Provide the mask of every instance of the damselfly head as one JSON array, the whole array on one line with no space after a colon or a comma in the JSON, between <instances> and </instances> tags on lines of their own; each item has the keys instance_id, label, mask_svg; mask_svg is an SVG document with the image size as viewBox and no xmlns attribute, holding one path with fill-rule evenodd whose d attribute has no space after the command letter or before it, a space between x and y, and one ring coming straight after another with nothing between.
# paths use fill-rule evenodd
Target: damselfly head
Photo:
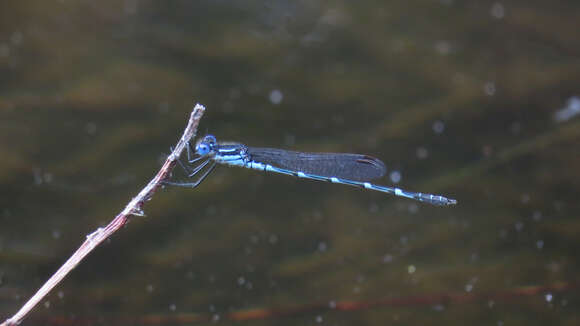
<instances>
[{"instance_id":1,"label":"damselfly head","mask_svg":"<svg viewBox=\"0 0 580 326\"><path fill-rule=\"evenodd\" d=\"M214 151L217 144L217 142L216 138L212 135L206 135L197 143L195 149L197 154L203 156L207 155Z\"/></svg>"}]
</instances>

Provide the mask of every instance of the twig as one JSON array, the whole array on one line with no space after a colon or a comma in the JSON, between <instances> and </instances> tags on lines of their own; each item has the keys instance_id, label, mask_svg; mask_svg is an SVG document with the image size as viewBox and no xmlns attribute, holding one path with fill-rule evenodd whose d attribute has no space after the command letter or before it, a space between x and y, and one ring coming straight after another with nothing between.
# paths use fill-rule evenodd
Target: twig
<instances>
[{"instance_id":1,"label":"twig","mask_svg":"<svg viewBox=\"0 0 580 326\"><path fill-rule=\"evenodd\" d=\"M85 241L77 250L57 271L21 308L15 315L3 322L0 326L12 326L20 324L24 318L56 285L60 283L69 272L73 269L95 248L106 239L128 222L130 215L135 215L140 216L144 215L142 208L145 202L151 198L161 184L168 176L189 140L195 136L199 122L205 110L204 106L200 104L196 104L191 115L188 123L181 138L155 177L141 190L137 196L132 199L122 212L117 215L105 228L99 228L94 232L87 236Z\"/></svg>"}]
</instances>

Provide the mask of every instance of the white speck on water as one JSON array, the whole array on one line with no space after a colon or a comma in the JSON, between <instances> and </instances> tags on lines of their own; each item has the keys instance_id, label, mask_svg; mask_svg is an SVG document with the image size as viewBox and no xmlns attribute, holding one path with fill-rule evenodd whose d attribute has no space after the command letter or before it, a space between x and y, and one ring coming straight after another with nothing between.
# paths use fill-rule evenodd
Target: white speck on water
<instances>
[{"instance_id":1,"label":"white speck on water","mask_svg":"<svg viewBox=\"0 0 580 326\"><path fill-rule=\"evenodd\" d=\"M521 132L522 128L522 126L520 122L514 122L510 127L510 132L511 130L512 134L517 135Z\"/></svg>"},{"instance_id":2,"label":"white speck on water","mask_svg":"<svg viewBox=\"0 0 580 326\"><path fill-rule=\"evenodd\" d=\"M548 293L544 295L546 302L552 302L553 298L553 295L550 293Z\"/></svg>"},{"instance_id":3,"label":"white speck on water","mask_svg":"<svg viewBox=\"0 0 580 326\"><path fill-rule=\"evenodd\" d=\"M479 258L479 254L477 253L472 253L470 257L470 261L473 262L477 262Z\"/></svg>"},{"instance_id":4,"label":"white speck on water","mask_svg":"<svg viewBox=\"0 0 580 326\"><path fill-rule=\"evenodd\" d=\"M8 44L3 43L1 44L0 45L0 57L8 57L10 54L10 48Z\"/></svg>"},{"instance_id":5,"label":"white speck on water","mask_svg":"<svg viewBox=\"0 0 580 326\"><path fill-rule=\"evenodd\" d=\"M580 113L580 97L576 96L571 96L567 101L565 106L557 111L554 115L554 120L557 122L564 122L569 120Z\"/></svg>"},{"instance_id":6,"label":"white speck on water","mask_svg":"<svg viewBox=\"0 0 580 326\"><path fill-rule=\"evenodd\" d=\"M474 286L472 285L474 284L466 284L465 286L465 290L466 292L470 292L472 291Z\"/></svg>"},{"instance_id":7,"label":"white speck on water","mask_svg":"<svg viewBox=\"0 0 580 326\"><path fill-rule=\"evenodd\" d=\"M137 13L138 7L138 1L136 0L125 0L124 3L124 12L128 15L133 15Z\"/></svg>"},{"instance_id":8,"label":"white speck on water","mask_svg":"<svg viewBox=\"0 0 580 326\"><path fill-rule=\"evenodd\" d=\"M278 236L274 234L271 234L268 239L270 244L276 244L278 241Z\"/></svg>"},{"instance_id":9,"label":"white speck on water","mask_svg":"<svg viewBox=\"0 0 580 326\"><path fill-rule=\"evenodd\" d=\"M14 31L16 32L13 32L10 38L12 44L17 45L21 44L23 39L23 35L22 32L18 31Z\"/></svg>"},{"instance_id":10,"label":"white speck on water","mask_svg":"<svg viewBox=\"0 0 580 326\"><path fill-rule=\"evenodd\" d=\"M436 120L433 124L432 127L433 131L437 134L442 134L445 128L445 124L440 120Z\"/></svg>"},{"instance_id":11,"label":"white speck on water","mask_svg":"<svg viewBox=\"0 0 580 326\"><path fill-rule=\"evenodd\" d=\"M49 302L48 300L44 302L44 307L48 309L48 307L49 309L51 305L50 300Z\"/></svg>"},{"instance_id":12,"label":"white speck on water","mask_svg":"<svg viewBox=\"0 0 580 326\"><path fill-rule=\"evenodd\" d=\"M335 301L331 301L328 303L328 307L331 309L335 309L336 307L336 303Z\"/></svg>"},{"instance_id":13,"label":"white speck on water","mask_svg":"<svg viewBox=\"0 0 580 326\"><path fill-rule=\"evenodd\" d=\"M440 41L436 42L435 47L436 52L441 55L448 55L451 51L451 45L449 41L441 40L443 41Z\"/></svg>"},{"instance_id":14,"label":"white speck on water","mask_svg":"<svg viewBox=\"0 0 580 326\"><path fill-rule=\"evenodd\" d=\"M442 304L436 304L432 306L432 309L435 311L440 312L445 310L445 306Z\"/></svg>"},{"instance_id":15,"label":"white speck on water","mask_svg":"<svg viewBox=\"0 0 580 326\"><path fill-rule=\"evenodd\" d=\"M540 211L537 210L532 213L532 217L534 221L540 221L542 219L542 215L541 211Z\"/></svg>"},{"instance_id":16,"label":"white speck on water","mask_svg":"<svg viewBox=\"0 0 580 326\"><path fill-rule=\"evenodd\" d=\"M416 272L416 267L413 265L409 265L407 268L407 272L410 274L412 274Z\"/></svg>"},{"instance_id":17,"label":"white speck on water","mask_svg":"<svg viewBox=\"0 0 580 326\"><path fill-rule=\"evenodd\" d=\"M327 246L326 242L320 242L318 245L318 251L323 252L325 252L327 250Z\"/></svg>"},{"instance_id":18,"label":"white speck on water","mask_svg":"<svg viewBox=\"0 0 580 326\"><path fill-rule=\"evenodd\" d=\"M488 302L488 306L489 308L493 308L495 304L496 303L492 300L489 300Z\"/></svg>"},{"instance_id":19,"label":"white speck on water","mask_svg":"<svg viewBox=\"0 0 580 326\"><path fill-rule=\"evenodd\" d=\"M172 311L176 311L176 304L170 304L169 306L169 310Z\"/></svg>"},{"instance_id":20,"label":"white speck on water","mask_svg":"<svg viewBox=\"0 0 580 326\"><path fill-rule=\"evenodd\" d=\"M59 299L63 299L64 297L64 293L63 291L59 291L57 292L57 296Z\"/></svg>"},{"instance_id":21,"label":"white speck on water","mask_svg":"<svg viewBox=\"0 0 580 326\"><path fill-rule=\"evenodd\" d=\"M283 94L280 90L276 89L275 89L271 91L269 95L269 99L271 102L272 103L277 105L281 103L283 99Z\"/></svg>"},{"instance_id":22,"label":"white speck on water","mask_svg":"<svg viewBox=\"0 0 580 326\"><path fill-rule=\"evenodd\" d=\"M494 82L490 81L489 81L485 83L483 88L484 92L487 96L494 96L496 92L496 86Z\"/></svg>"},{"instance_id":23,"label":"white speck on water","mask_svg":"<svg viewBox=\"0 0 580 326\"><path fill-rule=\"evenodd\" d=\"M422 160L427 158L429 154L428 150L424 147L418 147L416 150L416 154L417 158Z\"/></svg>"},{"instance_id":24,"label":"white speck on water","mask_svg":"<svg viewBox=\"0 0 580 326\"><path fill-rule=\"evenodd\" d=\"M542 250L544 246L544 242L543 240L539 240L537 241L536 242L536 247L541 250L541 248Z\"/></svg>"},{"instance_id":25,"label":"white speck on water","mask_svg":"<svg viewBox=\"0 0 580 326\"><path fill-rule=\"evenodd\" d=\"M152 293L154 290L154 286L152 284L148 284L146 287L146 291L149 293Z\"/></svg>"},{"instance_id":26,"label":"white speck on water","mask_svg":"<svg viewBox=\"0 0 580 326\"><path fill-rule=\"evenodd\" d=\"M517 232L518 232L522 231L524 227L524 223L520 221L519 221L515 223L514 227Z\"/></svg>"},{"instance_id":27,"label":"white speck on water","mask_svg":"<svg viewBox=\"0 0 580 326\"><path fill-rule=\"evenodd\" d=\"M59 239L61 236L61 232L58 230L54 230L53 229L52 234L53 239Z\"/></svg>"},{"instance_id":28,"label":"white speck on water","mask_svg":"<svg viewBox=\"0 0 580 326\"><path fill-rule=\"evenodd\" d=\"M382 262L385 263L390 263L392 262L394 258L393 255L389 254L387 254L383 256Z\"/></svg>"},{"instance_id":29,"label":"white speck on water","mask_svg":"<svg viewBox=\"0 0 580 326\"><path fill-rule=\"evenodd\" d=\"M217 322L220 320L220 315L218 314L214 314L212 317L212 322L216 323Z\"/></svg>"},{"instance_id":30,"label":"white speck on water","mask_svg":"<svg viewBox=\"0 0 580 326\"><path fill-rule=\"evenodd\" d=\"M401 173L399 171L395 170L391 172L389 176L391 181L394 183L399 183L401 181L402 177Z\"/></svg>"},{"instance_id":31,"label":"white speck on water","mask_svg":"<svg viewBox=\"0 0 580 326\"><path fill-rule=\"evenodd\" d=\"M529 194L522 194L520 199L523 204L526 204L530 202L530 198L531 199Z\"/></svg>"},{"instance_id":32,"label":"white speck on water","mask_svg":"<svg viewBox=\"0 0 580 326\"><path fill-rule=\"evenodd\" d=\"M89 122L85 127L85 131L90 135L94 135L96 133L97 129L97 127L96 123L92 122Z\"/></svg>"},{"instance_id":33,"label":"white speck on water","mask_svg":"<svg viewBox=\"0 0 580 326\"><path fill-rule=\"evenodd\" d=\"M492 5L492 6L490 10L490 14L493 18L500 19L504 18L505 14L505 9L502 3L496 2Z\"/></svg>"},{"instance_id":34,"label":"white speck on water","mask_svg":"<svg viewBox=\"0 0 580 326\"><path fill-rule=\"evenodd\" d=\"M241 277L238 277L237 281L238 285L243 285L246 281L244 277L240 276Z\"/></svg>"},{"instance_id":35,"label":"white speck on water","mask_svg":"<svg viewBox=\"0 0 580 326\"><path fill-rule=\"evenodd\" d=\"M316 323L322 323L323 321L323 317L319 315L315 318Z\"/></svg>"},{"instance_id":36,"label":"white speck on water","mask_svg":"<svg viewBox=\"0 0 580 326\"><path fill-rule=\"evenodd\" d=\"M499 233L499 237L502 239L503 239L507 238L508 232L506 229L500 229L498 233Z\"/></svg>"},{"instance_id":37,"label":"white speck on water","mask_svg":"<svg viewBox=\"0 0 580 326\"><path fill-rule=\"evenodd\" d=\"M403 235L401 235L399 240L402 245L407 245L408 243L408 237Z\"/></svg>"}]
</instances>

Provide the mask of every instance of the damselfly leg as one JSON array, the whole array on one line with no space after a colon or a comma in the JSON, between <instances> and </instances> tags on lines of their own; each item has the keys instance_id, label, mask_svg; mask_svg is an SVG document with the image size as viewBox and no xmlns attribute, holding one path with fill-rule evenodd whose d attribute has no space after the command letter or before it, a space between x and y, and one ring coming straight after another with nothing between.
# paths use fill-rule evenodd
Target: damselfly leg
<instances>
[{"instance_id":1,"label":"damselfly leg","mask_svg":"<svg viewBox=\"0 0 580 326\"><path fill-rule=\"evenodd\" d=\"M216 163L210 159L207 155L192 155L191 153L193 149L188 141L187 152L187 163L195 163L205 158L200 164L194 167L189 166L184 163L181 158L178 158L177 161L181 168L182 168L189 178L193 177L202 171L209 164L209 168L206 169L199 177L196 181L192 182L173 182L167 181L163 182L164 184L184 187L188 187L193 188L197 186L212 172L215 167Z\"/></svg>"},{"instance_id":2,"label":"damselfly leg","mask_svg":"<svg viewBox=\"0 0 580 326\"><path fill-rule=\"evenodd\" d=\"M164 184L169 185L184 187L195 188L212 172L216 165L216 164L217 163L212 161L208 168L203 172L202 173L196 181L192 182L173 182L165 181ZM201 164L192 171L194 172L188 176L192 177L197 174L206 166L210 163L210 160L208 159Z\"/></svg>"}]
</instances>

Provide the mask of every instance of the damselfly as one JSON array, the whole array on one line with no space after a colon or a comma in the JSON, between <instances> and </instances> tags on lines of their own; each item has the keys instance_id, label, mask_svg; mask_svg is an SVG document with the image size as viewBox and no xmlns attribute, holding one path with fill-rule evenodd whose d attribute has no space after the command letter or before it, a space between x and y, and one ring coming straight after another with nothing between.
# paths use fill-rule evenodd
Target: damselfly
<instances>
[{"instance_id":1,"label":"damselfly","mask_svg":"<svg viewBox=\"0 0 580 326\"><path fill-rule=\"evenodd\" d=\"M373 190L432 204L440 206L452 205L458 202L454 199L448 198L438 195L407 191L399 188L376 185L369 182L370 180L382 177L386 172L386 168L382 160L366 155L342 153L305 153L272 148L251 147L238 143L228 143L220 142L212 135L206 135L196 145L194 150L189 143L187 149L188 162L193 166L188 166L179 160L178 161L189 177L197 177L197 181L184 183L178 182L166 182L166 184L193 188L199 185L213 170L218 163L232 166L236 166L288 175L301 178L347 185Z\"/></svg>"}]
</instances>

